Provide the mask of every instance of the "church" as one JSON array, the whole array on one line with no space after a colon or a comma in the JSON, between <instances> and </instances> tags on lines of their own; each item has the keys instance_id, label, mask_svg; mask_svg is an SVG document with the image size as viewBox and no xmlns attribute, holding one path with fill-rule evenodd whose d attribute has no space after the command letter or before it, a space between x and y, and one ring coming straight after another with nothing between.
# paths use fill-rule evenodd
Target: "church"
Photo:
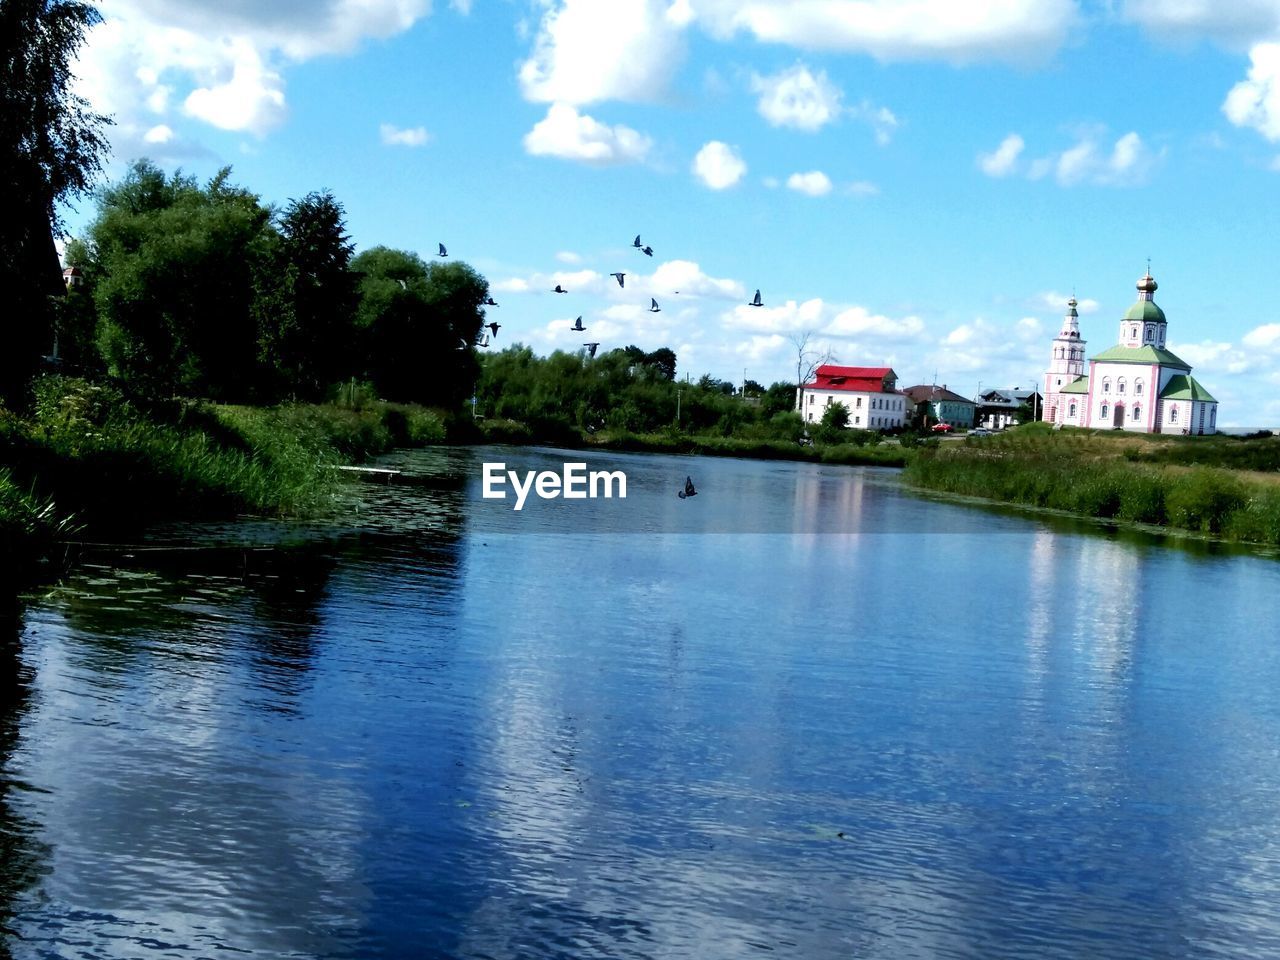
<instances>
[{"instance_id":1,"label":"church","mask_svg":"<svg viewBox=\"0 0 1280 960\"><path fill-rule=\"evenodd\" d=\"M1154 300L1157 283L1149 272L1137 282L1138 298L1120 320L1118 344L1086 360L1085 342L1080 335L1076 298L1071 298L1058 336L1053 340L1051 362L1045 377L1044 419L1055 424L1150 433L1211 434L1216 432L1217 401L1191 375L1191 367L1166 348L1167 317Z\"/></svg>"}]
</instances>

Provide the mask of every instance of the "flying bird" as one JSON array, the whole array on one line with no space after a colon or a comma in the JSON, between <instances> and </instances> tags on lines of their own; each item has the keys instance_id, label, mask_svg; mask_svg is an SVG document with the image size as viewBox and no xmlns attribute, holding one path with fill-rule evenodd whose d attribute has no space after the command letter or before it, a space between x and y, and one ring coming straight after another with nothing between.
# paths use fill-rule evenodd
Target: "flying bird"
<instances>
[{"instance_id":1,"label":"flying bird","mask_svg":"<svg viewBox=\"0 0 1280 960\"><path fill-rule=\"evenodd\" d=\"M649 312L660 312L661 309L656 300L657 299L651 298L651 307L649 308Z\"/></svg>"},{"instance_id":2,"label":"flying bird","mask_svg":"<svg viewBox=\"0 0 1280 960\"><path fill-rule=\"evenodd\" d=\"M698 494L690 477L687 476L683 490L679 491L677 495L681 500Z\"/></svg>"},{"instance_id":3,"label":"flying bird","mask_svg":"<svg viewBox=\"0 0 1280 960\"><path fill-rule=\"evenodd\" d=\"M581 332L586 329L582 321L582 317L578 316L575 322L575 325L571 327L572 330Z\"/></svg>"},{"instance_id":4,"label":"flying bird","mask_svg":"<svg viewBox=\"0 0 1280 960\"><path fill-rule=\"evenodd\" d=\"M568 292L559 283L554 287L552 292L559 294L563 294Z\"/></svg>"},{"instance_id":5,"label":"flying bird","mask_svg":"<svg viewBox=\"0 0 1280 960\"><path fill-rule=\"evenodd\" d=\"M636 236L633 242L633 246L637 248L642 248L642 244L640 235L636 235Z\"/></svg>"},{"instance_id":6,"label":"flying bird","mask_svg":"<svg viewBox=\"0 0 1280 960\"><path fill-rule=\"evenodd\" d=\"M443 258L448 256L447 250L444 244L440 243L438 246L438 256Z\"/></svg>"},{"instance_id":7,"label":"flying bird","mask_svg":"<svg viewBox=\"0 0 1280 960\"><path fill-rule=\"evenodd\" d=\"M611 274L617 281L620 288L624 286L624 278L626 274L623 272L616 272Z\"/></svg>"},{"instance_id":8,"label":"flying bird","mask_svg":"<svg viewBox=\"0 0 1280 960\"><path fill-rule=\"evenodd\" d=\"M599 342L588 342L584 344L588 351L588 355L591 359L595 357Z\"/></svg>"},{"instance_id":9,"label":"flying bird","mask_svg":"<svg viewBox=\"0 0 1280 960\"><path fill-rule=\"evenodd\" d=\"M752 301L748 304L755 307L759 307L763 306L760 290L758 288Z\"/></svg>"},{"instance_id":10,"label":"flying bird","mask_svg":"<svg viewBox=\"0 0 1280 960\"><path fill-rule=\"evenodd\" d=\"M653 252L652 247L647 245L640 249L646 256L653 257Z\"/></svg>"},{"instance_id":11,"label":"flying bird","mask_svg":"<svg viewBox=\"0 0 1280 960\"><path fill-rule=\"evenodd\" d=\"M491 331L494 338L496 338L501 325L496 322L491 322L482 326L488 327Z\"/></svg>"},{"instance_id":12,"label":"flying bird","mask_svg":"<svg viewBox=\"0 0 1280 960\"><path fill-rule=\"evenodd\" d=\"M480 341L478 345L483 348L488 348L490 343L488 335L485 335Z\"/></svg>"},{"instance_id":13,"label":"flying bird","mask_svg":"<svg viewBox=\"0 0 1280 960\"><path fill-rule=\"evenodd\" d=\"M498 304L491 295L486 297L482 304L488 306L497 306Z\"/></svg>"}]
</instances>

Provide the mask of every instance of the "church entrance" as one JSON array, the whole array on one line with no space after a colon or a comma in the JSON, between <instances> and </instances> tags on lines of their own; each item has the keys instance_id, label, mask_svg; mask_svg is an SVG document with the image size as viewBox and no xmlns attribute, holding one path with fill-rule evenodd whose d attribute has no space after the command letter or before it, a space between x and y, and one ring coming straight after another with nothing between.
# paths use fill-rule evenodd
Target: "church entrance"
<instances>
[{"instance_id":1,"label":"church entrance","mask_svg":"<svg viewBox=\"0 0 1280 960\"><path fill-rule=\"evenodd\" d=\"M1114 408L1113 421L1113 427L1123 427L1125 409L1123 404L1117 403Z\"/></svg>"}]
</instances>

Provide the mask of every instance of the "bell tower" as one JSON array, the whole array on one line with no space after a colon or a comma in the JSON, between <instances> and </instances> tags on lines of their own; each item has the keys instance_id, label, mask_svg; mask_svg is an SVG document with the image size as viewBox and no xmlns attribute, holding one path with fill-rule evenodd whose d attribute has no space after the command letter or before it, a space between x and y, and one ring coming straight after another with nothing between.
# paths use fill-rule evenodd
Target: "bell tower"
<instances>
[{"instance_id":1,"label":"bell tower","mask_svg":"<svg viewBox=\"0 0 1280 960\"><path fill-rule=\"evenodd\" d=\"M1062 389L1085 374L1085 342L1080 336L1078 316L1078 302L1073 295L1067 302L1068 309L1063 319L1060 331L1052 343L1050 365L1045 375L1044 391L1046 415L1045 419L1054 422L1061 422L1065 415L1059 395Z\"/></svg>"}]
</instances>

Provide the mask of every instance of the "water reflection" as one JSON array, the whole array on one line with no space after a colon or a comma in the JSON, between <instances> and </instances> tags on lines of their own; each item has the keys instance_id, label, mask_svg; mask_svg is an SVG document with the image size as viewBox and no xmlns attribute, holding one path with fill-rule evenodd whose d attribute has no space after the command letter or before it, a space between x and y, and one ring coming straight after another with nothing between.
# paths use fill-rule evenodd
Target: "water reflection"
<instances>
[{"instance_id":1,"label":"water reflection","mask_svg":"<svg viewBox=\"0 0 1280 960\"><path fill-rule=\"evenodd\" d=\"M22 625L21 611L15 596L0 594L0 866L0 953L0 958L10 958L8 935L21 898L35 885L48 869L49 849L38 838L38 828L28 815L22 799L24 793L33 788L13 770L12 758L30 708L32 669L23 659L21 639Z\"/></svg>"},{"instance_id":2,"label":"water reflection","mask_svg":"<svg viewBox=\"0 0 1280 960\"><path fill-rule=\"evenodd\" d=\"M1280 951L1280 930L1266 912L1280 894L1278 794L1280 651L1255 624L1280 622L1280 567L1249 557L1185 553L903 495L877 471L697 460L700 495L692 504L672 495L687 458L622 458L636 479L638 517L569 534L556 511L474 522L478 450L401 456L411 484L357 488L359 514L313 529L252 524L199 528L217 550L88 566L28 610L16 706L0 712L22 735L0 740L3 768L40 790L0 795L0 820L35 858L24 892L4 887L9 928L48 955L200 957L231 949L259 957L737 957L769 952L811 957L1024 957L1266 955ZM727 515L755 509L736 536L707 536ZM836 533L788 533L829 518Z\"/></svg>"}]
</instances>

